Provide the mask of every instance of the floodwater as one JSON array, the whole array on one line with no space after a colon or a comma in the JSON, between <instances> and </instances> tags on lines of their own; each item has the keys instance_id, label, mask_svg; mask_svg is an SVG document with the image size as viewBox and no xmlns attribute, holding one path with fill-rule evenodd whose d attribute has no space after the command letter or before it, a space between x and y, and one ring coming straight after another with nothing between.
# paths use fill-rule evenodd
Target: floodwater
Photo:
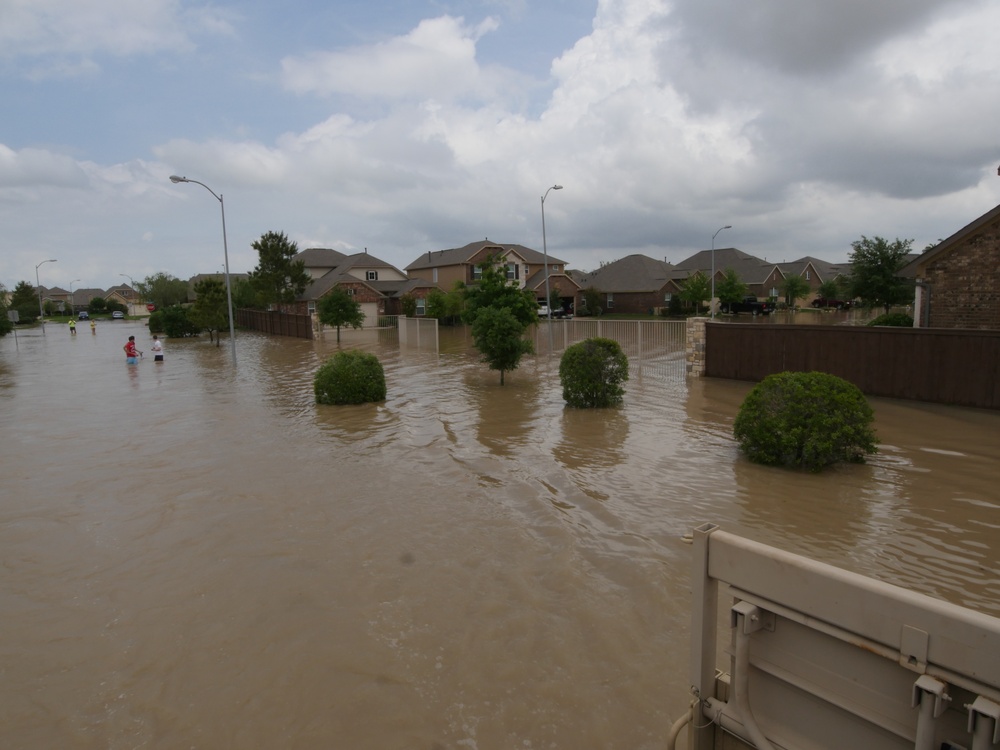
<instances>
[{"instance_id":1,"label":"floodwater","mask_svg":"<svg viewBox=\"0 0 1000 750\"><path fill-rule=\"evenodd\" d=\"M373 350L385 365L389 396L384 404L334 408L313 404L312 376L337 346L334 335L313 343L240 332L235 372L227 341L167 340L165 363L151 362L148 332L140 323L113 321L72 336L59 324L0 339L0 412L5 430L0 515L0 748L18 748L356 748L437 750L661 748L670 725L687 707L690 548L682 537L703 522L994 615L1000 615L1000 413L873 399L882 451L865 465L839 466L818 476L754 466L738 455L730 426L749 384L645 374L630 381L620 410L568 410L562 403L555 358L529 358L504 384L469 351L464 331L442 331L442 355L405 352L371 332L345 332L343 345ZM147 354L138 366L126 367L121 347L131 332Z\"/></svg>"}]
</instances>

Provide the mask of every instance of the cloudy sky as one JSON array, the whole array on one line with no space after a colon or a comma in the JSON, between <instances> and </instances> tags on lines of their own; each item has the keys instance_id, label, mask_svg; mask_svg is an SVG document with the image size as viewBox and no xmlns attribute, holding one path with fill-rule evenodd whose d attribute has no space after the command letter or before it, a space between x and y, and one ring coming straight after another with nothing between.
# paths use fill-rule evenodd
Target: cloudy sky
<instances>
[{"instance_id":1,"label":"cloudy sky","mask_svg":"<svg viewBox=\"0 0 1000 750\"><path fill-rule=\"evenodd\" d=\"M460 246L484 238L542 249L541 195L555 183L544 204L548 253L586 271L635 251L674 262L710 245L717 228L731 224L715 241L777 262L809 255L842 262L860 235L912 239L917 250L953 233L1000 202L1000 54L997 50L1000 3L989 0L342 0L0 0L0 284L34 281L37 264L43 286L106 287L162 271L183 278L222 270L220 203L199 184L171 184L171 173L201 181L224 198L231 271L248 272L258 260L250 244L266 231L283 231L301 247L332 247L347 253L365 250L401 268L427 251Z\"/></svg>"}]
</instances>

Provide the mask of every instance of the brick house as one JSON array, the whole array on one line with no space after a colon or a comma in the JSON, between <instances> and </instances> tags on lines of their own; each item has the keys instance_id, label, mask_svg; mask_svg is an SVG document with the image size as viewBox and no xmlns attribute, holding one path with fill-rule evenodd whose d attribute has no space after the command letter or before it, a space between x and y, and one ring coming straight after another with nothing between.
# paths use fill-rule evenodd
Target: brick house
<instances>
[{"instance_id":1,"label":"brick house","mask_svg":"<svg viewBox=\"0 0 1000 750\"><path fill-rule=\"evenodd\" d=\"M666 262L657 260L641 254L633 254L602 266L594 272L580 276L577 280L580 286L585 289L592 288L599 292L603 313L650 314L654 311L668 305L672 296L681 290L681 284L675 279L674 266Z\"/></svg>"},{"instance_id":2,"label":"brick house","mask_svg":"<svg viewBox=\"0 0 1000 750\"><path fill-rule=\"evenodd\" d=\"M458 248L426 252L405 267L410 278L418 278L431 283L445 291L451 290L457 281L470 285L478 282L482 264L488 256L499 256L506 267L508 279L516 284L519 288L532 290L539 302L545 301L545 255L523 245L495 243L487 239ZM563 308L567 310L573 310L578 300L579 284L567 274L565 261L550 255L548 259L549 281L549 290L558 290Z\"/></svg>"},{"instance_id":3,"label":"brick house","mask_svg":"<svg viewBox=\"0 0 1000 750\"><path fill-rule=\"evenodd\" d=\"M715 282L717 287L728 269L734 270L740 280L748 286L748 293L759 298L778 298L780 286L785 277L778 264L766 261L734 248L722 248L714 250ZM703 250L675 265L677 270L686 272L689 276L700 270L711 282L712 270L712 250Z\"/></svg>"},{"instance_id":4,"label":"brick house","mask_svg":"<svg viewBox=\"0 0 1000 750\"><path fill-rule=\"evenodd\" d=\"M1000 330L1000 204L902 268L899 274L916 280L914 327L922 327Z\"/></svg>"}]
</instances>

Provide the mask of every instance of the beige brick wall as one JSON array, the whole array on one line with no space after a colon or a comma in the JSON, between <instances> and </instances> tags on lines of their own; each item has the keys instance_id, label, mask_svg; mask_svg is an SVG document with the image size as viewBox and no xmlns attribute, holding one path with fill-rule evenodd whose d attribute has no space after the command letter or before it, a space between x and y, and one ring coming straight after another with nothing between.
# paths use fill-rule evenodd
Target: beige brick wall
<instances>
[{"instance_id":1,"label":"beige brick wall","mask_svg":"<svg viewBox=\"0 0 1000 750\"><path fill-rule=\"evenodd\" d=\"M943 257L930 262L921 276L931 289L928 327L1000 330L1000 220L989 225Z\"/></svg>"}]
</instances>

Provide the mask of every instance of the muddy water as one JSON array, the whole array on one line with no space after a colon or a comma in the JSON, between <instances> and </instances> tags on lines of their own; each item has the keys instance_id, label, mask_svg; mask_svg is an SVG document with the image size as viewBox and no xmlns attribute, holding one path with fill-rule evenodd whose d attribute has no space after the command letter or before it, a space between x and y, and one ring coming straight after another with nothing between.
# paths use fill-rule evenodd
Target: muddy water
<instances>
[{"instance_id":1,"label":"muddy water","mask_svg":"<svg viewBox=\"0 0 1000 750\"><path fill-rule=\"evenodd\" d=\"M71 337L63 326L0 340L0 412L4 429L0 522L0 746L7 748L522 748L657 748L686 703L690 549L681 537L702 522L1000 616L1000 414L890 401L873 401L883 450L869 463L811 476L755 467L737 455L730 427L748 384L644 375L629 382L626 403L620 411L569 411L562 406L555 361L530 360L503 385L468 352L464 334L443 335L441 357L405 352L366 333L344 338L378 354L385 366L390 396L384 405L321 409L312 403L311 375L336 342L305 342L239 333L239 368L230 367L229 350L200 341L168 341L165 364L149 362L148 332L136 323L107 323ZM137 367L126 367L120 347L132 332L148 354Z\"/></svg>"}]
</instances>

